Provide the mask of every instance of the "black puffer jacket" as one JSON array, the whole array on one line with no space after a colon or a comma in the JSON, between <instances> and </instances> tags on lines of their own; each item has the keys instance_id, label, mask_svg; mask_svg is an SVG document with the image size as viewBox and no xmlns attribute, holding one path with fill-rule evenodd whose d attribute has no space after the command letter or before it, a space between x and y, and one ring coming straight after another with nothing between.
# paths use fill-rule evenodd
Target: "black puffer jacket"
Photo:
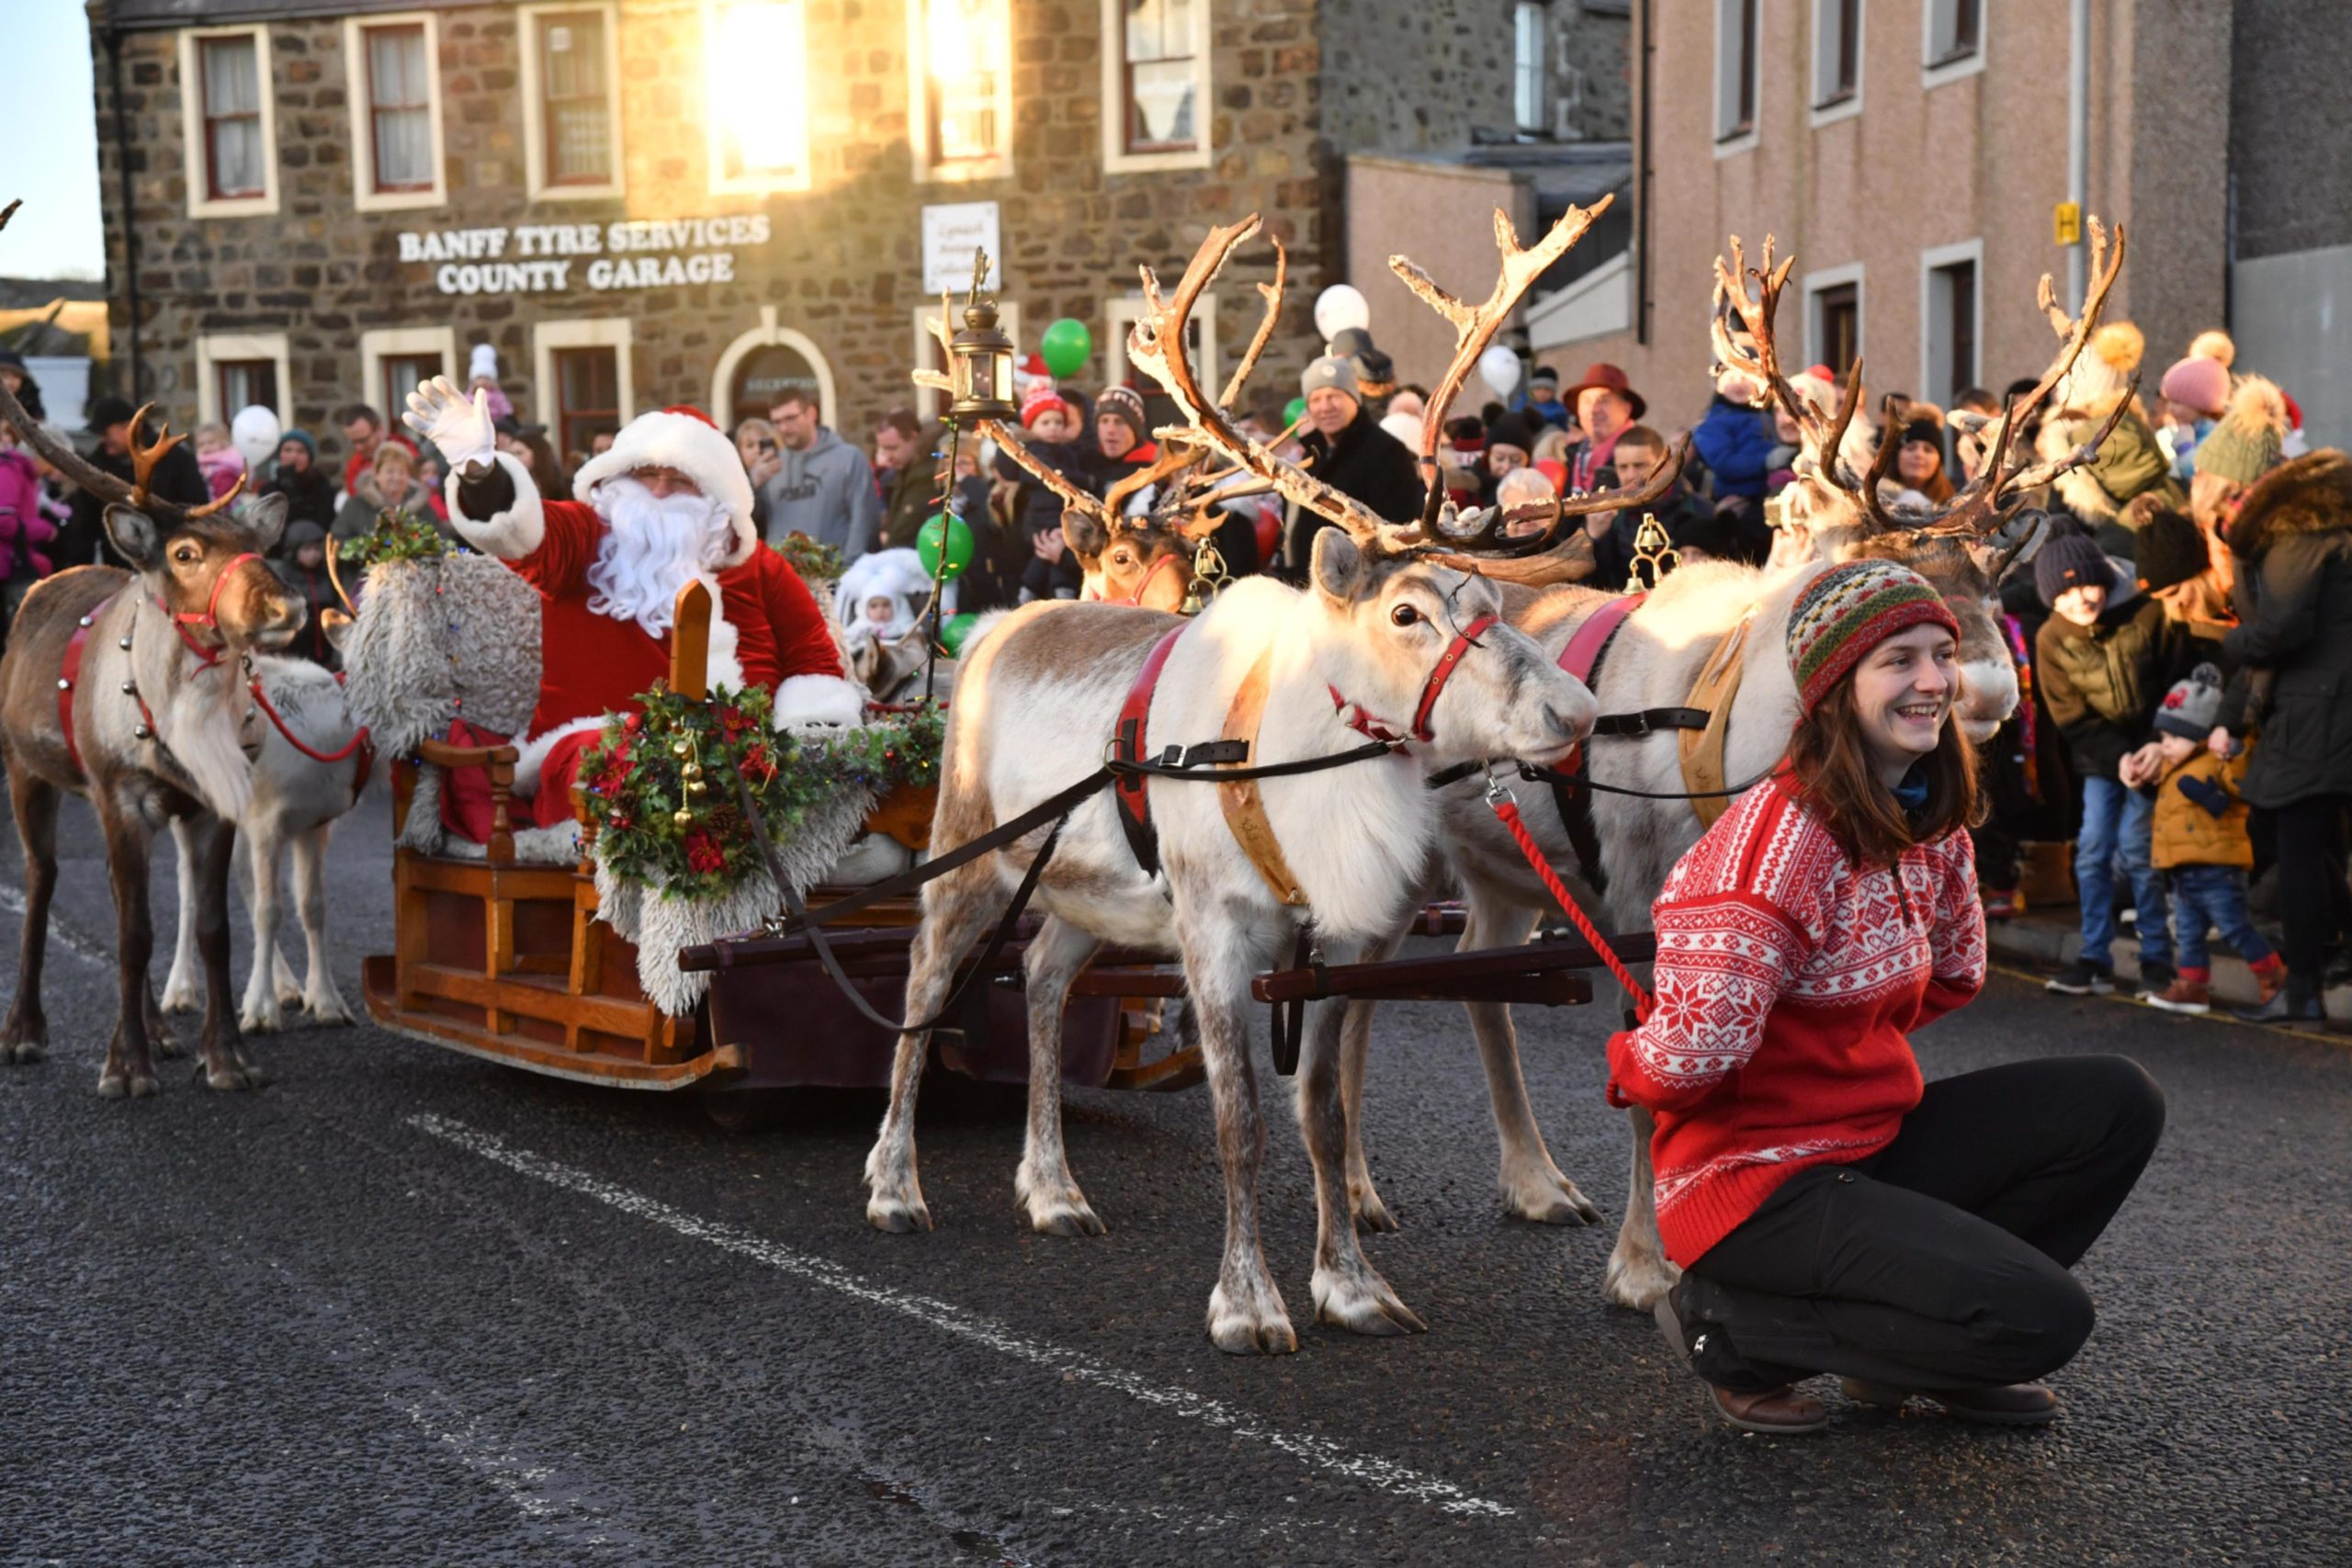
<instances>
[{"instance_id":1,"label":"black puffer jacket","mask_svg":"<svg viewBox=\"0 0 2352 1568\"><path fill-rule=\"evenodd\" d=\"M2272 671L2271 698L2243 788L2247 801L2271 809L2318 795L2352 794L2352 457L2326 449L2288 462L2266 476L2248 494L2227 534L2238 560L2239 626L2228 634L2223 655L2235 665Z\"/></svg>"},{"instance_id":2,"label":"black puffer jacket","mask_svg":"<svg viewBox=\"0 0 2352 1568\"><path fill-rule=\"evenodd\" d=\"M1419 515L1425 494L1413 454L1374 421L1368 409L1360 406L1356 417L1333 439L1311 430L1301 440L1312 460L1308 470L1317 479L1364 504L1383 519L1394 523L1409 522ZM1337 525L1303 508L1295 508L1283 534L1281 570L1274 574L1291 582L1304 582L1310 564L1314 534Z\"/></svg>"},{"instance_id":3,"label":"black puffer jacket","mask_svg":"<svg viewBox=\"0 0 2352 1568\"><path fill-rule=\"evenodd\" d=\"M2115 777L2122 759L2151 738L2154 712L2173 683L2186 675L2196 660L2183 625L2168 618L2161 603L2142 595L2112 605L2088 628L2053 614L2036 636L2035 676L2041 697L2065 741L2077 772L2085 777Z\"/></svg>"}]
</instances>

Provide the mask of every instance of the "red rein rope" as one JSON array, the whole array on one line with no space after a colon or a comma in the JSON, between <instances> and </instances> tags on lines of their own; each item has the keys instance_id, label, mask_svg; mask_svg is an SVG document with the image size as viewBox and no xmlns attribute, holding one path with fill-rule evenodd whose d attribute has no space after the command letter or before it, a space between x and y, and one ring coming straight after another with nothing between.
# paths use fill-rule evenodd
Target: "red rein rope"
<instances>
[{"instance_id":1,"label":"red rein rope","mask_svg":"<svg viewBox=\"0 0 2352 1568\"><path fill-rule=\"evenodd\" d=\"M287 741L309 759L325 765L345 761L369 743L370 730L364 726L339 750L331 753L323 753L312 748L293 733L281 715L270 703L257 677L249 682L249 691L255 703Z\"/></svg>"},{"instance_id":2,"label":"red rein rope","mask_svg":"<svg viewBox=\"0 0 2352 1568\"><path fill-rule=\"evenodd\" d=\"M1642 987L1575 900L1550 866L1541 848L1525 825L1514 798L1506 791L1497 788L1489 791L1488 804L1516 841L1528 864L1611 974L1634 1000L1636 1021L1645 1021L1655 1007L1653 996Z\"/></svg>"}]
</instances>

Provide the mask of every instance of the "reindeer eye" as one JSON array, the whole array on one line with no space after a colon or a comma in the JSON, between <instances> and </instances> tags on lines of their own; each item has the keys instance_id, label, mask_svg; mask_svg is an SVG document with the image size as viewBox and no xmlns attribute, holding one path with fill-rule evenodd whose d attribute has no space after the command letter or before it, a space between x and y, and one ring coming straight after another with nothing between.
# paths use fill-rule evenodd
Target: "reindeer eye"
<instances>
[{"instance_id":1,"label":"reindeer eye","mask_svg":"<svg viewBox=\"0 0 2352 1568\"><path fill-rule=\"evenodd\" d=\"M198 552L189 547L184 547L175 553L175 560L180 564L192 564L198 558Z\"/></svg>"},{"instance_id":2,"label":"reindeer eye","mask_svg":"<svg viewBox=\"0 0 2352 1568\"><path fill-rule=\"evenodd\" d=\"M1409 604L1401 604L1392 608L1391 616L1392 623L1401 628L1420 623L1424 618L1417 607Z\"/></svg>"},{"instance_id":3,"label":"reindeer eye","mask_svg":"<svg viewBox=\"0 0 2352 1568\"><path fill-rule=\"evenodd\" d=\"M1127 551L1122 550L1114 553L1113 557L1114 563L1122 566L1132 564L1132 557Z\"/></svg>"}]
</instances>

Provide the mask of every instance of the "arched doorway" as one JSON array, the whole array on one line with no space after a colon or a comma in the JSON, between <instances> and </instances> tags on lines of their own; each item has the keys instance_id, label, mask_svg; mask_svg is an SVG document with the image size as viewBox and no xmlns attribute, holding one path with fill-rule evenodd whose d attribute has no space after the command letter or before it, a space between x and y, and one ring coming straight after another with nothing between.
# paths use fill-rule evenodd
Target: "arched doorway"
<instances>
[{"instance_id":1,"label":"arched doorway","mask_svg":"<svg viewBox=\"0 0 2352 1568\"><path fill-rule=\"evenodd\" d=\"M775 395L790 385L814 387L823 422L833 424L838 417L835 385L830 364L812 340L796 330L777 326L775 307L762 306L760 325L729 342L714 367L711 398L713 412L721 428L729 432L739 418L755 414L764 416Z\"/></svg>"}]
</instances>

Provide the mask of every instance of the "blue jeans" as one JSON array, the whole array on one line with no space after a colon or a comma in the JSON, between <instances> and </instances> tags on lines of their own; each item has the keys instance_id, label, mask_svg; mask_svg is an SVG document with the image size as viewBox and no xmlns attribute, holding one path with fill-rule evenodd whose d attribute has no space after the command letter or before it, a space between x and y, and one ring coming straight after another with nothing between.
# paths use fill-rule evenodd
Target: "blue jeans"
<instances>
[{"instance_id":1,"label":"blue jeans","mask_svg":"<svg viewBox=\"0 0 2352 1568\"><path fill-rule=\"evenodd\" d=\"M2251 923L2246 906L2246 873L2235 867L2212 865L2178 866L2169 873L2169 889L2173 903L2173 928L2179 965L2183 972L2211 968L2206 939L2209 929L2218 930L2234 951L2250 964L2263 964L2275 951Z\"/></svg>"},{"instance_id":2,"label":"blue jeans","mask_svg":"<svg viewBox=\"0 0 2352 1568\"><path fill-rule=\"evenodd\" d=\"M2120 859L2133 891L2142 964L2172 964L2164 879L2152 865L2153 798L2111 776L2083 779L2083 820L2076 844L2075 869L2079 898L2083 961L2103 968L2111 967L2111 948L2116 934L2114 863Z\"/></svg>"}]
</instances>

